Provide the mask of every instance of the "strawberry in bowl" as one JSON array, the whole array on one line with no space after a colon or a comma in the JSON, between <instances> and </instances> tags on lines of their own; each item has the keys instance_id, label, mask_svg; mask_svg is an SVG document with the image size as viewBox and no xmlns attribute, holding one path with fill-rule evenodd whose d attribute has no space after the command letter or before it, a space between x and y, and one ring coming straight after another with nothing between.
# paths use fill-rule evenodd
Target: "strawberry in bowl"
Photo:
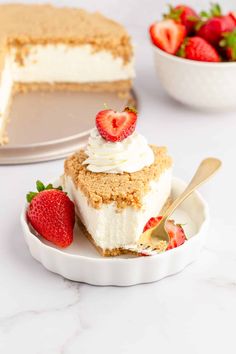
<instances>
[{"instance_id":1,"label":"strawberry in bowl","mask_svg":"<svg viewBox=\"0 0 236 354\"><path fill-rule=\"evenodd\" d=\"M233 61L236 61L236 11L231 11L225 14L218 4L212 4L209 11L204 11L198 12L186 5L182 4L170 8L169 12L163 16L161 20L154 23L149 27L150 38L153 46L155 64L159 79L168 94L176 100L184 104L190 105L198 109L209 110L229 109L236 107L236 94L235 87L236 65Z\"/></svg>"},{"instance_id":2,"label":"strawberry in bowl","mask_svg":"<svg viewBox=\"0 0 236 354\"><path fill-rule=\"evenodd\" d=\"M182 24L185 28L187 34L193 33L195 25L200 19L200 18L196 11L190 7L186 5L178 5L174 7L170 5L169 8L169 13L165 14L164 17L166 19L171 19L178 23Z\"/></svg>"},{"instance_id":3,"label":"strawberry in bowl","mask_svg":"<svg viewBox=\"0 0 236 354\"><path fill-rule=\"evenodd\" d=\"M215 46L218 46L221 39L224 33L233 31L236 26L236 21L233 12L225 15L222 14L221 7L217 4L212 4L209 12L202 11L201 14L202 20L199 21L196 27L196 31L198 36L203 38L209 43Z\"/></svg>"},{"instance_id":4,"label":"strawberry in bowl","mask_svg":"<svg viewBox=\"0 0 236 354\"><path fill-rule=\"evenodd\" d=\"M185 26L171 19L168 19L152 24L149 30L150 32L151 39L154 45L155 45L166 52L170 54L176 54L186 35L186 31Z\"/></svg>"}]
</instances>

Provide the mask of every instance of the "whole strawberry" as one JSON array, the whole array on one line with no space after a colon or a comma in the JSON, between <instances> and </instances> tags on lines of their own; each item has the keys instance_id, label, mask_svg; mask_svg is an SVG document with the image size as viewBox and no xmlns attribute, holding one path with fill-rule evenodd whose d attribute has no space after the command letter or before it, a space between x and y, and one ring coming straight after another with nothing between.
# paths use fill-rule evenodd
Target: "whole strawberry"
<instances>
[{"instance_id":1,"label":"whole strawberry","mask_svg":"<svg viewBox=\"0 0 236 354\"><path fill-rule=\"evenodd\" d=\"M171 250L169 249L175 248L183 244L187 239L183 229L181 225L179 224L175 224L174 220L167 220L166 225L166 230L169 236L170 240L169 244L166 250ZM152 217L146 224L143 231L144 232L151 228L152 228L158 224L158 222L162 219L162 215L157 217Z\"/></svg>"},{"instance_id":2,"label":"whole strawberry","mask_svg":"<svg viewBox=\"0 0 236 354\"><path fill-rule=\"evenodd\" d=\"M236 22L232 14L233 13L226 15L222 15L221 9L218 4L212 4L210 11L210 13L204 12L201 13L203 20L199 22L197 26L198 28L197 32L197 36L204 38L208 42L214 46L217 46L222 37L224 32L231 32L236 26Z\"/></svg>"},{"instance_id":3,"label":"whole strawberry","mask_svg":"<svg viewBox=\"0 0 236 354\"><path fill-rule=\"evenodd\" d=\"M37 233L49 241L58 246L64 248L70 245L73 240L73 231L75 220L75 215L74 204L68 197L65 192L63 192L61 187L55 188L50 184L45 187L43 183L37 180L36 185L38 192L29 192L27 195L27 200L29 204L26 214L28 220Z\"/></svg>"},{"instance_id":4,"label":"whole strawberry","mask_svg":"<svg viewBox=\"0 0 236 354\"><path fill-rule=\"evenodd\" d=\"M220 42L220 45L225 51L227 59L231 61L236 61L236 28L234 31L227 33L226 32L223 36L223 38Z\"/></svg>"},{"instance_id":5,"label":"whole strawberry","mask_svg":"<svg viewBox=\"0 0 236 354\"><path fill-rule=\"evenodd\" d=\"M164 18L169 18L181 23L181 24L185 26L187 34L188 34L192 33L195 27L195 25L200 19L199 15L191 7L184 5L179 5L175 7L174 7L170 5L169 8L169 13L164 15Z\"/></svg>"},{"instance_id":6,"label":"whole strawberry","mask_svg":"<svg viewBox=\"0 0 236 354\"><path fill-rule=\"evenodd\" d=\"M186 38L180 49L178 53L178 55L184 58L192 60L208 62L220 62L220 58L219 55L213 46L208 43L207 41L200 37L196 36L194 37L190 37Z\"/></svg>"}]
</instances>

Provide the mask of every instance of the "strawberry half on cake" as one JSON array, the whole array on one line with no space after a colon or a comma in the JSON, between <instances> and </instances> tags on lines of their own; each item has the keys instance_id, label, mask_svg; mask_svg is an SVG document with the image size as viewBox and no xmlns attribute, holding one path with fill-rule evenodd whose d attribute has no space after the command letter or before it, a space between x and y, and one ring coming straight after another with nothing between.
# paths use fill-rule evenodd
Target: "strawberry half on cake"
<instances>
[{"instance_id":1,"label":"strawberry half on cake","mask_svg":"<svg viewBox=\"0 0 236 354\"><path fill-rule=\"evenodd\" d=\"M172 160L168 155L166 147L159 147L148 144L145 138L136 131L137 114L135 110L126 107L123 112L118 112L108 109L99 112L96 117L96 128L92 130L86 149L75 153L66 160L62 181L64 189L74 203L79 222L83 227L86 235L103 256L115 256L127 252L129 245L134 245L138 240L148 220L154 215L158 215L167 201L171 192Z\"/></svg>"}]
</instances>

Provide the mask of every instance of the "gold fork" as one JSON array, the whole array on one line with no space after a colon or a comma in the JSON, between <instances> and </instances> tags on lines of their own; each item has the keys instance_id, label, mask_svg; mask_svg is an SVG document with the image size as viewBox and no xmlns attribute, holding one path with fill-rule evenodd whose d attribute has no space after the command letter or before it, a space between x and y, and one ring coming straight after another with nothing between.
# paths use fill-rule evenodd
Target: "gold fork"
<instances>
[{"instance_id":1,"label":"gold fork","mask_svg":"<svg viewBox=\"0 0 236 354\"><path fill-rule=\"evenodd\" d=\"M192 179L186 188L180 196L176 198L172 204L168 207L163 216L160 222L154 227L144 232L141 236L139 240L138 252L146 251L151 254L153 251L158 252L166 251L165 250L168 246L170 240L165 228L165 224L167 220L179 205L197 189L201 185L207 181L210 177L214 175L216 171L220 168L221 164L221 160L214 158L205 158L201 163Z\"/></svg>"}]
</instances>

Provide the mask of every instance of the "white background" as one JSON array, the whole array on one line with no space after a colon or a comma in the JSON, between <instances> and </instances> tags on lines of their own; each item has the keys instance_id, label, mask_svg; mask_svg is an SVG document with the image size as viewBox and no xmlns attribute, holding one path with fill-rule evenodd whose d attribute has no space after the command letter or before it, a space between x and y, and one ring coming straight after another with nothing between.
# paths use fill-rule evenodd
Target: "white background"
<instances>
[{"instance_id":1,"label":"white background","mask_svg":"<svg viewBox=\"0 0 236 354\"><path fill-rule=\"evenodd\" d=\"M139 131L145 135L151 143L168 146L175 162L174 174L188 181L201 159L207 156L217 156L223 160L223 170L208 184L200 190L210 205L211 221L207 245L197 262L188 267L184 272L156 283L126 288L108 287L95 287L84 284L73 283L47 271L31 257L23 239L19 221L19 216L27 190L32 189L36 179L49 179L61 174L63 167L63 160L46 163L18 166L0 166L0 353L5 354L21 353L26 354L83 354L99 352L116 354L157 352L165 354L235 353L236 275L236 225L235 221L236 141L236 112L212 113L199 112L178 104L165 95L159 84L154 69L152 53L147 33L148 25L166 10L166 1L154 0L139 1L135 0L104 0L94 1L52 1L58 5L76 5L92 10L98 10L124 24L132 35L136 48L136 61L137 77L135 84L140 104ZM189 4L195 4L197 8L207 7L207 1L185 1ZM235 1L224 1L225 9L236 7Z\"/></svg>"}]
</instances>

